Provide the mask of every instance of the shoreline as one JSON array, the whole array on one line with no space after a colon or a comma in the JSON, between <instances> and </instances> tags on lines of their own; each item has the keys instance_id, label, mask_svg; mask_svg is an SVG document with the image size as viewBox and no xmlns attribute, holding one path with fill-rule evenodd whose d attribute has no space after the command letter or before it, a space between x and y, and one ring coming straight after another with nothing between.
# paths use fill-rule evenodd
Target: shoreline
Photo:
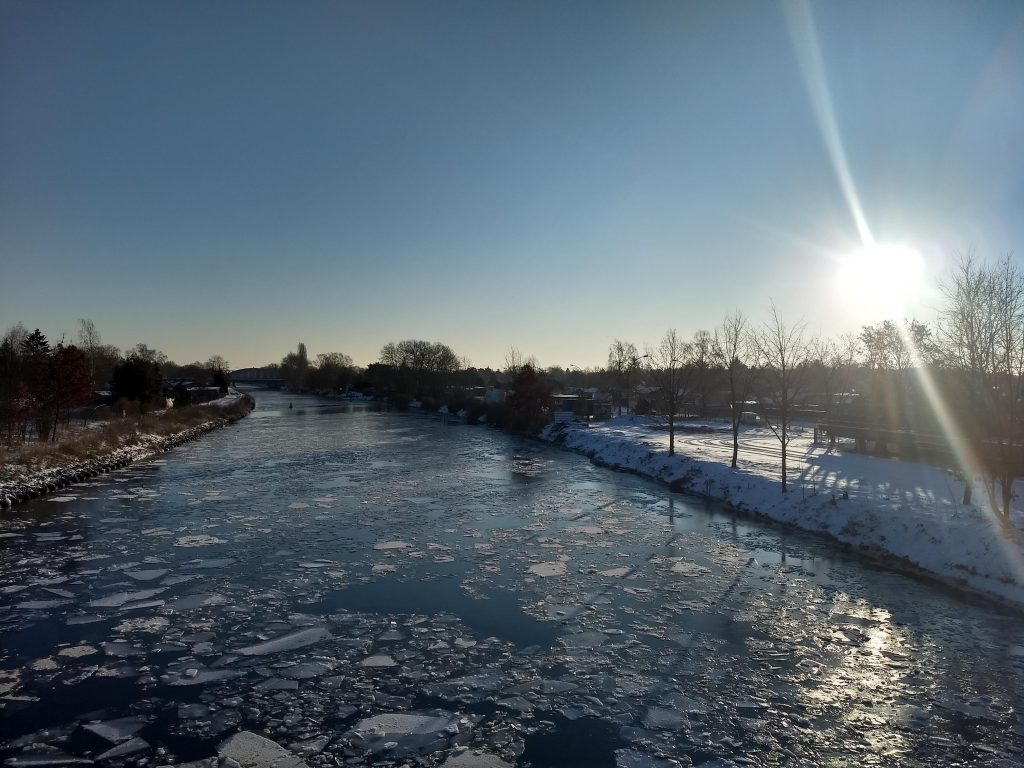
<instances>
[{"instance_id":1,"label":"shoreline","mask_svg":"<svg viewBox=\"0 0 1024 768\"><path fill-rule=\"evenodd\" d=\"M1021 580L979 571L973 564L943 562L943 570L929 566L942 559L941 542L931 539L935 547L923 546L925 564L917 561L908 553L884 546L886 535L858 536L856 529L857 517L878 516L883 510L865 510L855 497L841 498L817 491L808 497L796 482L784 496L774 479L776 499L766 509L740 494L731 493L729 485L713 482L707 475L726 475L750 489L765 479L743 468L741 445L741 466L734 470L727 461L723 464L680 450L678 434L676 455L668 456L667 447L629 435L627 430L549 425L538 436L543 442L587 457L594 465L637 475L662 484L673 491L720 506L724 511L763 523L809 534L894 572L941 585L968 598L980 598L1017 613L1024 613L1024 585ZM830 527L824 519L829 512L848 521L844 527L836 530L835 520ZM922 523L910 514L908 522ZM716 484L726 492L712 492Z\"/></svg>"},{"instance_id":2,"label":"shoreline","mask_svg":"<svg viewBox=\"0 0 1024 768\"><path fill-rule=\"evenodd\" d=\"M11 483L0 483L0 510L7 511L17 506L111 471L163 454L184 443L193 441L215 430L234 423L248 415L255 408L255 402L250 395L243 394L222 406L226 408L235 403L247 403L249 407L242 412L215 418L166 436L151 434L139 435L138 442L109 451L97 456L62 466L45 469L32 473L26 478Z\"/></svg>"}]
</instances>

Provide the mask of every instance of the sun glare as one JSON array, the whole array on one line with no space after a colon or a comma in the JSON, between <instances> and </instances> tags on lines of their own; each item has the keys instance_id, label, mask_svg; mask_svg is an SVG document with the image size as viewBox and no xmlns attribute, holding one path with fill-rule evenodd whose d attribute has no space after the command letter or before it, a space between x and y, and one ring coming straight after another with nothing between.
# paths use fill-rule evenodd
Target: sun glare
<instances>
[{"instance_id":1,"label":"sun glare","mask_svg":"<svg viewBox=\"0 0 1024 768\"><path fill-rule=\"evenodd\" d=\"M924 260L919 252L907 246L876 244L841 257L838 276L839 289L845 301L869 311L873 314L880 313L893 318L897 317L920 296L923 285L925 266Z\"/></svg>"}]
</instances>

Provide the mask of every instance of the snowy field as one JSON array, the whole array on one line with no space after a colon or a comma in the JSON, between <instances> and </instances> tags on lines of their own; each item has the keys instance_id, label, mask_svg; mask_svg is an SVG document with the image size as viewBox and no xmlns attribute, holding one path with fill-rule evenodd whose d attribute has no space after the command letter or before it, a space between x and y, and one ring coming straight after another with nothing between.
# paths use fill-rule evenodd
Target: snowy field
<instances>
[{"instance_id":1,"label":"snowy field","mask_svg":"<svg viewBox=\"0 0 1024 768\"><path fill-rule=\"evenodd\" d=\"M685 431L676 432L676 456L668 456L668 430L659 417L623 417L590 426L576 424L547 427L544 437L592 457L600 463L635 472L727 502L738 508L866 549L877 556L898 558L941 579L1024 606L1024 539L1023 486L1018 483L1009 534L984 504L986 497L979 481L971 505L962 505L963 483L950 471L922 463L857 454L848 446L815 445L811 427L798 427L788 450L790 492L783 494L780 486L781 444L767 427L744 427L741 433L738 469L731 469L732 438L727 422L685 422Z\"/></svg>"}]
</instances>

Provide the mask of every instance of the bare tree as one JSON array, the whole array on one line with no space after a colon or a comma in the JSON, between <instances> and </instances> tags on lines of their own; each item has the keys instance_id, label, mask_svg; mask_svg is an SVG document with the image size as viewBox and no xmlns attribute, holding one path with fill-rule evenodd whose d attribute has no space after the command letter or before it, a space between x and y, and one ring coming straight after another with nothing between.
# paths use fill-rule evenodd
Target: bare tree
<instances>
[{"instance_id":1,"label":"bare tree","mask_svg":"<svg viewBox=\"0 0 1024 768\"><path fill-rule=\"evenodd\" d=\"M616 372L620 386L625 383L627 406L627 413L629 406L630 373L639 366L639 358L636 346L630 342L624 342L617 339L609 346L608 365L609 370ZM619 415L622 415L621 398L620 391L619 404Z\"/></svg>"},{"instance_id":2,"label":"bare tree","mask_svg":"<svg viewBox=\"0 0 1024 768\"><path fill-rule=\"evenodd\" d=\"M765 382L767 386L766 394L773 404L775 415L766 421L781 444L781 484L783 493L787 492L787 450L792 438L791 425L793 407L804 385L808 355L808 346L804 339L805 325L803 321L792 324L785 323L773 301L771 302L771 319L765 323L757 336L757 345L764 367Z\"/></svg>"},{"instance_id":3,"label":"bare tree","mask_svg":"<svg viewBox=\"0 0 1024 768\"><path fill-rule=\"evenodd\" d=\"M736 469L738 461L738 436L745 404L754 382L758 357L756 340L752 336L747 318L737 309L732 315L727 315L719 328L715 331L712 346L712 358L716 366L724 370L729 390L729 400L733 447L731 467Z\"/></svg>"},{"instance_id":4,"label":"bare tree","mask_svg":"<svg viewBox=\"0 0 1024 768\"><path fill-rule=\"evenodd\" d=\"M939 336L946 362L959 376L966 395L966 421L968 425L982 423L989 394L988 390L994 369L995 340L998 336L993 300L995 293L992 272L977 261L973 252L960 256L952 277L941 287L947 302L940 317ZM971 502L975 472L982 468L976 466L963 467L965 485L962 503L967 505ZM968 428L951 422L945 426L951 433L948 438L955 444L966 444Z\"/></svg>"},{"instance_id":5,"label":"bare tree","mask_svg":"<svg viewBox=\"0 0 1024 768\"><path fill-rule=\"evenodd\" d=\"M89 374L92 381L96 381L97 360L102 344L101 336L94 322L90 319L81 318L79 321L79 330L78 335L79 343L79 347L84 353L88 359L89 367Z\"/></svg>"},{"instance_id":6,"label":"bare tree","mask_svg":"<svg viewBox=\"0 0 1024 768\"><path fill-rule=\"evenodd\" d=\"M650 373L658 386L660 404L669 428L669 456L674 455L675 420L681 400L688 388L688 383L684 374L684 368L692 353L692 346L684 342L675 329L668 329L657 347L644 356L650 359Z\"/></svg>"},{"instance_id":7,"label":"bare tree","mask_svg":"<svg viewBox=\"0 0 1024 768\"><path fill-rule=\"evenodd\" d=\"M691 343L692 353L690 363L693 375L693 388L698 407L700 417L706 416L708 395L715 388L718 371L714 363L714 339L711 333L703 329L696 332Z\"/></svg>"},{"instance_id":8,"label":"bare tree","mask_svg":"<svg viewBox=\"0 0 1024 768\"><path fill-rule=\"evenodd\" d=\"M1019 473L1018 451L1022 430L1021 386L1024 375L1024 276L1008 255L994 265L978 264L970 254L961 258L950 282L943 287L948 303L941 318L939 334L945 360L959 372L967 389L968 412L961 416L962 424L946 425L953 430L951 441L970 444L974 467L966 465L964 503L970 503L974 474L979 471L985 476L990 506L1008 520L1013 494L1013 484ZM1001 500L996 498L996 481L1000 484Z\"/></svg>"}]
</instances>

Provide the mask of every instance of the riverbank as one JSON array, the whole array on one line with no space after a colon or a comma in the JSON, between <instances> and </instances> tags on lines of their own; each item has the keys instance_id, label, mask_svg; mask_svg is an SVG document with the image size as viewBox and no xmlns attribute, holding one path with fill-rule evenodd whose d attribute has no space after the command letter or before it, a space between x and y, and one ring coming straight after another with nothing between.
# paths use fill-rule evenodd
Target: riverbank
<instances>
[{"instance_id":1,"label":"riverbank","mask_svg":"<svg viewBox=\"0 0 1024 768\"><path fill-rule=\"evenodd\" d=\"M636 473L665 483L674 489L697 494L722 503L734 510L819 534L902 569L908 569L1024 608L1024 513L1019 505L1024 493L1024 483L1017 483L1015 505L1008 526L983 506L985 491L980 484L975 489L975 504L962 505L963 483L950 471L922 463L857 454L841 446L815 445L810 428L798 429L789 447L789 492L781 493L779 443L769 429L745 427L740 436L739 468L730 468L732 441L727 424L712 422L690 423L676 435L676 455L668 456L668 431L658 418L623 417L596 425L564 424L547 426L541 438L590 457L595 463Z\"/></svg>"},{"instance_id":2,"label":"riverbank","mask_svg":"<svg viewBox=\"0 0 1024 768\"><path fill-rule=\"evenodd\" d=\"M234 393L201 406L121 421L115 424L97 425L92 429L56 445L35 443L18 456L8 457L0 468L0 509L6 509L34 498L55 492L72 484L156 455L245 417L256 405L250 394Z\"/></svg>"}]
</instances>

